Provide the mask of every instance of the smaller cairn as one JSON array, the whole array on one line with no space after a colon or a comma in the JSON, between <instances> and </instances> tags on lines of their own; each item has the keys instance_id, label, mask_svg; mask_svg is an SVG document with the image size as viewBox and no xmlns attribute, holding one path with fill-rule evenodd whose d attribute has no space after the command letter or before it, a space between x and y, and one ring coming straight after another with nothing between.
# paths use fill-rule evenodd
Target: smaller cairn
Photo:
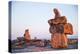
<instances>
[{"instance_id":1,"label":"smaller cairn","mask_svg":"<svg viewBox=\"0 0 80 54\"><path fill-rule=\"evenodd\" d=\"M26 29L24 35L24 37L27 43L30 42L31 38L29 33L29 29Z\"/></svg>"}]
</instances>

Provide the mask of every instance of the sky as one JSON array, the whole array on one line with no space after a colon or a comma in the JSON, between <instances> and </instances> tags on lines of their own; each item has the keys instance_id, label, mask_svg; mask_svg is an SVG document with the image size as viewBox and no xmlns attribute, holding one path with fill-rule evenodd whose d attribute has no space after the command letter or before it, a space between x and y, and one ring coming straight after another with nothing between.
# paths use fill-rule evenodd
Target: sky
<instances>
[{"instance_id":1,"label":"sky","mask_svg":"<svg viewBox=\"0 0 80 54\"><path fill-rule=\"evenodd\" d=\"M25 1L27 2L21 1L13 1L12 3L12 7L11 11L12 9L11 14L11 38L12 40L17 38L18 37L23 37L23 35L25 31L25 29L29 29L30 34L32 39L34 39L34 37L37 37L37 39L51 39L51 34L49 32L49 27L48 20L54 18L54 16L53 9L56 8L58 9L62 16L66 16L69 23L71 23L73 26L73 31L74 31L73 35L68 35L68 38L77 38L78 37L77 32L78 34L77 30L78 26L77 28L78 22L77 24L78 14L78 6L76 5L60 4L52 3L47 3L33 2L29 2Z\"/></svg>"}]
</instances>

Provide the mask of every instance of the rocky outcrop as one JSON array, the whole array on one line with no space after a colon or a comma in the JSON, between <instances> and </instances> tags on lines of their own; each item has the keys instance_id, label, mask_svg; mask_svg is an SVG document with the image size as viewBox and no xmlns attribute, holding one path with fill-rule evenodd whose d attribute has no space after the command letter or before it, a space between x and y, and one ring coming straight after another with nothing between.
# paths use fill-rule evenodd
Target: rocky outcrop
<instances>
[{"instance_id":1,"label":"rocky outcrop","mask_svg":"<svg viewBox=\"0 0 80 54\"><path fill-rule=\"evenodd\" d=\"M72 24L68 23L67 22L67 18L65 16L61 16L58 10L56 9L54 9L55 16L54 19L52 19L48 20L48 22L50 26L49 31L51 34L51 46L54 48L67 48L68 46L67 40L68 42L67 38L67 34L68 34L72 35L73 33L73 29Z\"/></svg>"}]
</instances>

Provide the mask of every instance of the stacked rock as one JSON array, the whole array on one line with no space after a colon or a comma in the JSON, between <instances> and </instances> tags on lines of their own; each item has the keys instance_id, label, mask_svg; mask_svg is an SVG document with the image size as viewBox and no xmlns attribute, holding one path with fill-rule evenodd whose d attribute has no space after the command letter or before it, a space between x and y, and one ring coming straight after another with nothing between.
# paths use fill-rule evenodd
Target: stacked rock
<instances>
[{"instance_id":1,"label":"stacked rock","mask_svg":"<svg viewBox=\"0 0 80 54\"><path fill-rule=\"evenodd\" d=\"M28 28L27 30L26 28L24 35L24 37L27 43L30 42L31 38L29 32Z\"/></svg>"},{"instance_id":2,"label":"stacked rock","mask_svg":"<svg viewBox=\"0 0 80 54\"><path fill-rule=\"evenodd\" d=\"M72 24L68 23L67 22L67 18L65 16L61 16L58 10L55 8L54 11L55 15L54 19L52 19L48 20L48 22L50 26L49 31L51 34L51 46L54 48L67 48L68 46L68 44L67 41L68 43L67 34L71 34L72 36L73 32L73 29Z\"/></svg>"}]
</instances>

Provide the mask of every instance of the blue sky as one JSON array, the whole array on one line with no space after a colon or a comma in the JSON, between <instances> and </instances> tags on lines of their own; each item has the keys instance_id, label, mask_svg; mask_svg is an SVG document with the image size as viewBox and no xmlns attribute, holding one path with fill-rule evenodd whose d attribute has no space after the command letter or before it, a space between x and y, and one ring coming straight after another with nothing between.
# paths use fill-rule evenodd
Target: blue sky
<instances>
[{"instance_id":1,"label":"blue sky","mask_svg":"<svg viewBox=\"0 0 80 54\"><path fill-rule=\"evenodd\" d=\"M66 16L69 23L71 23L73 26L74 34L73 35L69 35L68 37L73 38L77 38L77 25L78 11L78 6L76 5L60 4L48 3L43 3L29 2L25 2L16 1L12 2L12 13L11 11L12 15L11 14L12 21L12 26L11 24L12 28L12 34L11 32L12 36L12 39L16 39L16 37L22 37L26 28L28 28L30 30L30 34L32 39L35 37L37 37L39 39L50 39L51 38L50 34L51 35L49 32L49 27L48 20L52 18L54 18L54 16L53 9L56 8L59 10L62 16Z\"/></svg>"}]
</instances>

